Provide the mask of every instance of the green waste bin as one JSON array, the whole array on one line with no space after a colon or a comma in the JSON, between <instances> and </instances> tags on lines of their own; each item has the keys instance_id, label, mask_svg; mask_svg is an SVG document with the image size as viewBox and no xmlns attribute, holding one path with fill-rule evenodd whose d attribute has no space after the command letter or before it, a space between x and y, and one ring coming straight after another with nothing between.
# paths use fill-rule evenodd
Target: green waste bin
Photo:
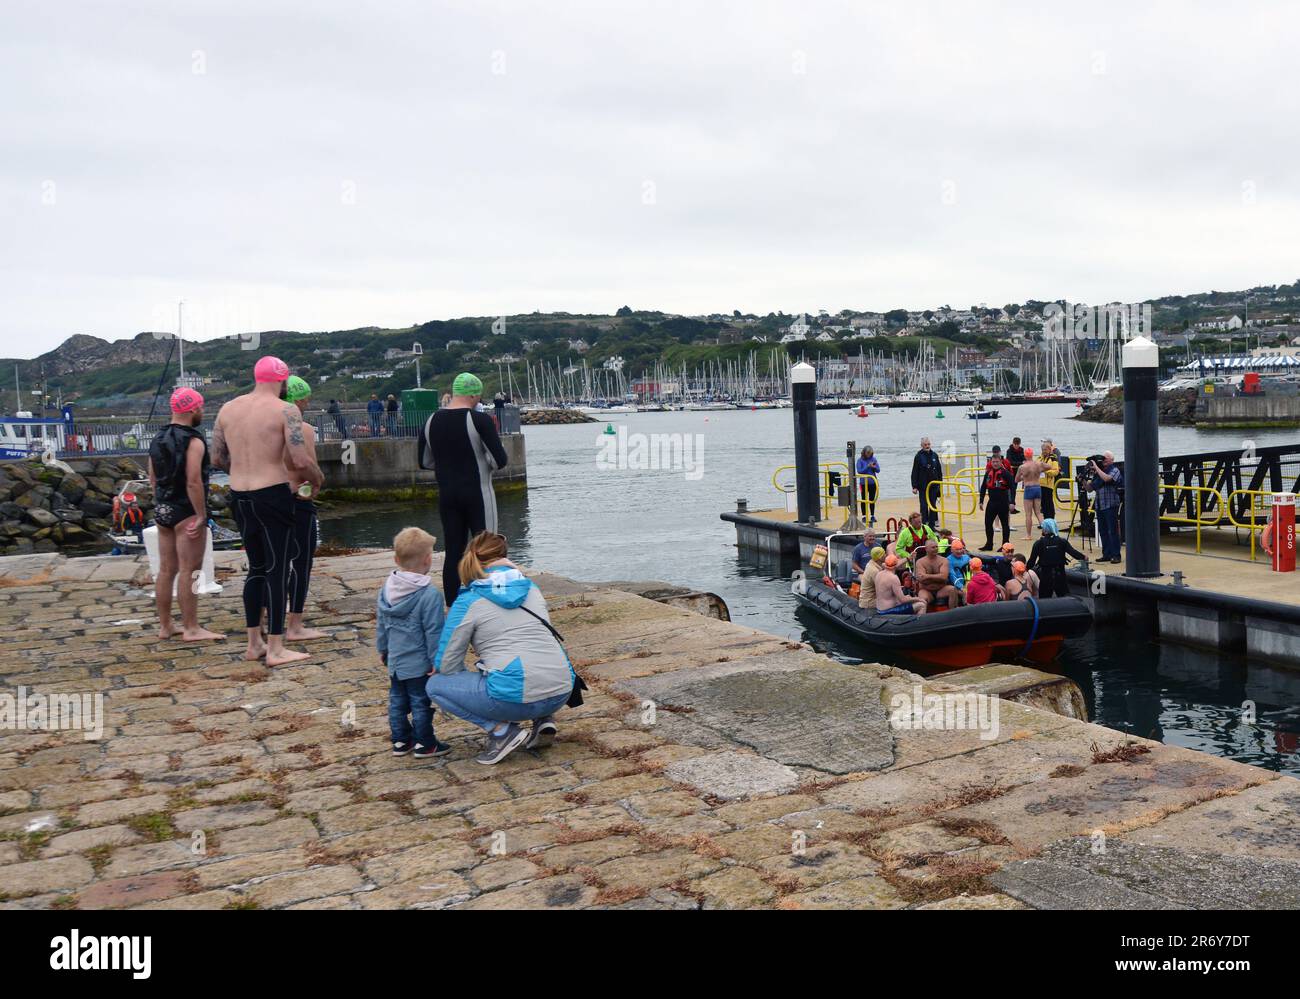
<instances>
[{"instance_id":1,"label":"green waste bin","mask_svg":"<svg viewBox=\"0 0 1300 999\"><path fill-rule=\"evenodd\" d=\"M439 408L439 395L435 390L419 388L402 390L400 399L404 436L419 436L429 416Z\"/></svg>"}]
</instances>

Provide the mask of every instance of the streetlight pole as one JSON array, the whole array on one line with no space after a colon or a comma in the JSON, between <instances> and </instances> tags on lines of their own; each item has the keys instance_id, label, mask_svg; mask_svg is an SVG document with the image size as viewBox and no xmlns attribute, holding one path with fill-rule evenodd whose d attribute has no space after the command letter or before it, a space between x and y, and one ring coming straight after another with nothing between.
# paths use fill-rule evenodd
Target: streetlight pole
<instances>
[{"instance_id":1,"label":"streetlight pole","mask_svg":"<svg viewBox=\"0 0 1300 999\"><path fill-rule=\"evenodd\" d=\"M179 382L183 383L185 377L184 360L183 327L183 300L178 302L178 326L177 337L179 348Z\"/></svg>"}]
</instances>

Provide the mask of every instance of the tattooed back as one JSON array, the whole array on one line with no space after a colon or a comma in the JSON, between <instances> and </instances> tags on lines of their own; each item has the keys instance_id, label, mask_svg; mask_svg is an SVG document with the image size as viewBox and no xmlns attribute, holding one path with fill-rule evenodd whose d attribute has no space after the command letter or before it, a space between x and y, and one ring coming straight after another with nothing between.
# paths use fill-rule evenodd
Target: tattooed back
<instances>
[{"instance_id":1,"label":"tattooed back","mask_svg":"<svg viewBox=\"0 0 1300 999\"><path fill-rule=\"evenodd\" d=\"M301 415L296 406L282 400L274 392L258 390L227 402L219 412L213 436L213 462L229 471L231 489L249 491L289 482L288 464L292 463L294 450L306 447Z\"/></svg>"}]
</instances>

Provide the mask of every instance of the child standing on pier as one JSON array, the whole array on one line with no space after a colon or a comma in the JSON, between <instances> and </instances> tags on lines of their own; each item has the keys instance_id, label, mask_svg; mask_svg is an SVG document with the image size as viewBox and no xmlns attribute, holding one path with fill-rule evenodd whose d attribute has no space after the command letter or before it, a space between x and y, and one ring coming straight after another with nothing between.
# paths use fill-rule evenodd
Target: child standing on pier
<instances>
[{"instance_id":1,"label":"child standing on pier","mask_svg":"<svg viewBox=\"0 0 1300 999\"><path fill-rule=\"evenodd\" d=\"M417 759L446 755L452 747L437 740L432 727L433 707L425 688L442 635L445 618L443 595L430 583L435 538L419 528L409 527L398 533L393 541L396 569L388 576L377 599L377 649L390 677L389 710L390 733L395 757L410 753Z\"/></svg>"}]
</instances>

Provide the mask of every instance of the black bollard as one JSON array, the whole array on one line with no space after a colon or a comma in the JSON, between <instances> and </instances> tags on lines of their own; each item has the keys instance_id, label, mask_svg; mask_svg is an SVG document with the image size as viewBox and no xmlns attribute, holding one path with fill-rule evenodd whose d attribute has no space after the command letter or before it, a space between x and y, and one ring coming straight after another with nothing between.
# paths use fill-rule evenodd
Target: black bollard
<instances>
[{"instance_id":1,"label":"black bollard","mask_svg":"<svg viewBox=\"0 0 1300 999\"><path fill-rule=\"evenodd\" d=\"M1142 336L1126 343L1122 350L1124 407L1123 416L1124 440L1124 529L1126 552L1125 576L1147 578L1160 576L1159 514L1160 500L1158 408L1157 403L1158 349L1156 344Z\"/></svg>"},{"instance_id":2,"label":"black bollard","mask_svg":"<svg viewBox=\"0 0 1300 999\"><path fill-rule=\"evenodd\" d=\"M790 376L792 388L795 448L797 507L798 523L817 524L820 520L820 501L818 451L816 417L816 373L812 365L802 362L792 367Z\"/></svg>"}]
</instances>

